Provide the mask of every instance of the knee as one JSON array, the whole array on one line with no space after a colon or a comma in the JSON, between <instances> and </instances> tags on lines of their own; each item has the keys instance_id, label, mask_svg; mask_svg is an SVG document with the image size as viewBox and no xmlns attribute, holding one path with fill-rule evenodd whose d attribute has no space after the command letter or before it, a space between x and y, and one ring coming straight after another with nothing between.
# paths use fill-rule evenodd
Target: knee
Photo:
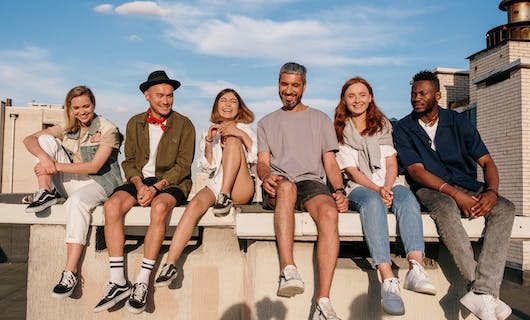
<instances>
[{"instance_id":1,"label":"knee","mask_svg":"<svg viewBox=\"0 0 530 320\"><path fill-rule=\"evenodd\" d=\"M319 229L324 230L329 230L333 231L337 229L338 227L338 213L336 209L332 207L322 210L319 214L319 219L318 223Z\"/></svg>"},{"instance_id":2,"label":"knee","mask_svg":"<svg viewBox=\"0 0 530 320\"><path fill-rule=\"evenodd\" d=\"M111 198L104 202L104 210L105 222L113 222L119 219L121 219L121 207L119 201L118 202L116 198Z\"/></svg>"},{"instance_id":3,"label":"knee","mask_svg":"<svg viewBox=\"0 0 530 320\"><path fill-rule=\"evenodd\" d=\"M297 190L296 186L293 182L286 180L282 180L280 181L279 181L276 187L276 194L281 196L282 195L296 195Z\"/></svg>"},{"instance_id":4,"label":"knee","mask_svg":"<svg viewBox=\"0 0 530 320\"><path fill-rule=\"evenodd\" d=\"M171 210L169 209L171 209L166 203L162 202L151 203L151 207L150 218L151 224L165 224L166 219Z\"/></svg>"},{"instance_id":5,"label":"knee","mask_svg":"<svg viewBox=\"0 0 530 320\"><path fill-rule=\"evenodd\" d=\"M228 146L239 146L242 144L240 139L234 136L227 136L226 138L225 136L224 142L225 148Z\"/></svg>"},{"instance_id":6,"label":"knee","mask_svg":"<svg viewBox=\"0 0 530 320\"><path fill-rule=\"evenodd\" d=\"M494 210L500 213L503 217L508 218L513 220L515 216L515 205L509 200L501 196L502 197L499 197L496 204L494 208Z\"/></svg>"}]
</instances>

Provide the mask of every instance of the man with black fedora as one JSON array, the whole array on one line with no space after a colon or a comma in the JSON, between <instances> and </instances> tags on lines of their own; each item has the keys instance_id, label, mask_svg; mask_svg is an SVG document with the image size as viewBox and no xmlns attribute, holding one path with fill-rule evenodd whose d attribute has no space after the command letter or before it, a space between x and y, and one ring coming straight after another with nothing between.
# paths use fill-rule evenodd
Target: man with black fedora
<instances>
[{"instance_id":1,"label":"man with black fedora","mask_svg":"<svg viewBox=\"0 0 530 320\"><path fill-rule=\"evenodd\" d=\"M147 299L149 278L166 232L166 220L174 207L185 203L192 185L191 174L191 166L194 154L195 138L195 128L190 120L172 109L175 90L180 86L180 82L169 78L163 70L151 72L146 81L139 86L149 104L149 110L134 116L127 122L125 145L125 159L122 166L127 182L114 190L114 192L104 205L105 217L105 240L109 255L110 269L110 278L105 295L95 308L96 313L110 308L128 296L127 308L134 313L141 313L145 308ZM151 206L150 223L144 239L144 254L141 269L133 286L126 280L124 270L124 217L134 205Z\"/></svg>"}]
</instances>

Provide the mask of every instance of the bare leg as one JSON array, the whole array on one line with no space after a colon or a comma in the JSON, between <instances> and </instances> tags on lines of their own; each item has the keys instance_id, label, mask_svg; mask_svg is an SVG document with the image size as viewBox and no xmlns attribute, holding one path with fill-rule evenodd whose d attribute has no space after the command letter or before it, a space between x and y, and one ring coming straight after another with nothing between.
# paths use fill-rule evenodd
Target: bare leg
<instances>
[{"instance_id":1,"label":"bare leg","mask_svg":"<svg viewBox=\"0 0 530 320\"><path fill-rule=\"evenodd\" d=\"M125 191L117 191L104 203L105 221L104 231L106 244L108 251L110 257L119 257L124 255L124 244L125 240L124 229L124 217L127 213L137 202L135 198Z\"/></svg>"},{"instance_id":2,"label":"bare leg","mask_svg":"<svg viewBox=\"0 0 530 320\"><path fill-rule=\"evenodd\" d=\"M166 228L166 221L168 216L176 204L176 199L172 196L166 193L163 193L156 196L151 203L150 224L145 235L144 246L144 258L156 260L163 240L164 240Z\"/></svg>"},{"instance_id":3,"label":"bare leg","mask_svg":"<svg viewBox=\"0 0 530 320\"><path fill-rule=\"evenodd\" d=\"M274 226L279 253L281 271L288 265L294 265L293 251L294 233L294 208L296 200L297 190L296 186L293 182L286 180L280 180L276 189L276 202L274 220Z\"/></svg>"},{"instance_id":4,"label":"bare leg","mask_svg":"<svg viewBox=\"0 0 530 320\"><path fill-rule=\"evenodd\" d=\"M411 251L407 256L407 257L409 261L409 269L410 271L413 267L412 262L411 264L410 260L414 260L418 262L419 264L423 266L424 265L423 260L424 262L424 256L423 252L419 251Z\"/></svg>"},{"instance_id":5,"label":"bare leg","mask_svg":"<svg viewBox=\"0 0 530 320\"><path fill-rule=\"evenodd\" d=\"M80 258L83 251L84 246L82 244L74 243L67 243L67 257L66 264L64 270L67 271L71 271L77 273L78 269L78 263Z\"/></svg>"},{"instance_id":6,"label":"bare leg","mask_svg":"<svg viewBox=\"0 0 530 320\"><path fill-rule=\"evenodd\" d=\"M189 203L184 212L182 217L177 226L172 237L171 244L168 253L166 263L171 264L176 264L176 262L180 257L186 245L190 239L199 220L201 218L211 205L215 204L215 197L212 191L206 187L197 193Z\"/></svg>"},{"instance_id":7,"label":"bare leg","mask_svg":"<svg viewBox=\"0 0 530 320\"><path fill-rule=\"evenodd\" d=\"M332 282L339 251L338 220L338 214L334 199L327 195L318 195L306 201L304 205L316 223L318 228L317 251L317 260L319 280L319 285L316 302L322 297L329 297L330 290Z\"/></svg>"},{"instance_id":8,"label":"bare leg","mask_svg":"<svg viewBox=\"0 0 530 320\"><path fill-rule=\"evenodd\" d=\"M390 278L395 278L395 276L392 270L391 265L392 264L388 263L384 262L377 265L377 268L380 274L382 283L385 279Z\"/></svg>"},{"instance_id":9,"label":"bare leg","mask_svg":"<svg viewBox=\"0 0 530 320\"><path fill-rule=\"evenodd\" d=\"M52 176L50 175L38 175L37 178L39 190L41 189L45 189L51 191Z\"/></svg>"},{"instance_id":10,"label":"bare leg","mask_svg":"<svg viewBox=\"0 0 530 320\"><path fill-rule=\"evenodd\" d=\"M221 192L230 195L236 204L247 203L254 193L254 185L247 166L245 154L243 150L244 146L238 138L232 137L228 137L225 142L223 150L222 160L223 174L223 179L221 188Z\"/></svg>"}]
</instances>

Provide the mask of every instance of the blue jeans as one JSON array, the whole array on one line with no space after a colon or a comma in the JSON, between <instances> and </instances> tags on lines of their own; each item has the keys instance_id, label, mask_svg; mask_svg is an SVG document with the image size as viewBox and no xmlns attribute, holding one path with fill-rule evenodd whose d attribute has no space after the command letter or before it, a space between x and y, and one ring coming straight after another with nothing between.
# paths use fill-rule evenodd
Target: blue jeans
<instances>
[{"instance_id":1,"label":"blue jeans","mask_svg":"<svg viewBox=\"0 0 530 320\"><path fill-rule=\"evenodd\" d=\"M513 203L501 196L497 199L497 203L485 217L485 227L484 238L481 253L476 261L473 250L467 234L461 222L462 213L453 198L436 190L421 187L416 193L417 198L429 211L438 228L438 232L446 246L451 253L458 268L462 275L470 284L473 291L492 295L498 298L503 275L515 213L515 207ZM457 187L461 191L477 197L480 193Z\"/></svg>"},{"instance_id":2,"label":"blue jeans","mask_svg":"<svg viewBox=\"0 0 530 320\"><path fill-rule=\"evenodd\" d=\"M350 209L360 211L361 220L364 236L375 265L382 263L391 263L387 217L388 209L377 192L362 186L359 186L350 192L348 196ZM396 216L399 234L404 244L407 255L411 252L416 251L424 252L425 248L423 238L423 227L421 219L420 207L413 193L406 186L398 185L392 188L394 196L394 200L390 209Z\"/></svg>"}]
</instances>

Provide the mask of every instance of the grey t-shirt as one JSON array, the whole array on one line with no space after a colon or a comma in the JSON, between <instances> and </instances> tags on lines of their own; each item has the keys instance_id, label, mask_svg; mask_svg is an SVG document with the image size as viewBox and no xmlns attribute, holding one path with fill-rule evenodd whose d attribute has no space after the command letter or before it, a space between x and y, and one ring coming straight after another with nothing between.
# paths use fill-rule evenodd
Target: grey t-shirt
<instances>
[{"instance_id":1,"label":"grey t-shirt","mask_svg":"<svg viewBox=\"0 0 530 320\"><path fill-rule=\"evenodd\" d=\"M329 151L338 151L338 144L335 132L330 117L318 110L309 108L300 112L290 112L279 109L267 115L260 120L257 127L258 141L258 152L269 152L271 157L271 169L273 173L286 176L292 181L297 182L304 180L312 180L323 181L325 174L322 158L323 154Z\"/></svg>"}]
</instances>

